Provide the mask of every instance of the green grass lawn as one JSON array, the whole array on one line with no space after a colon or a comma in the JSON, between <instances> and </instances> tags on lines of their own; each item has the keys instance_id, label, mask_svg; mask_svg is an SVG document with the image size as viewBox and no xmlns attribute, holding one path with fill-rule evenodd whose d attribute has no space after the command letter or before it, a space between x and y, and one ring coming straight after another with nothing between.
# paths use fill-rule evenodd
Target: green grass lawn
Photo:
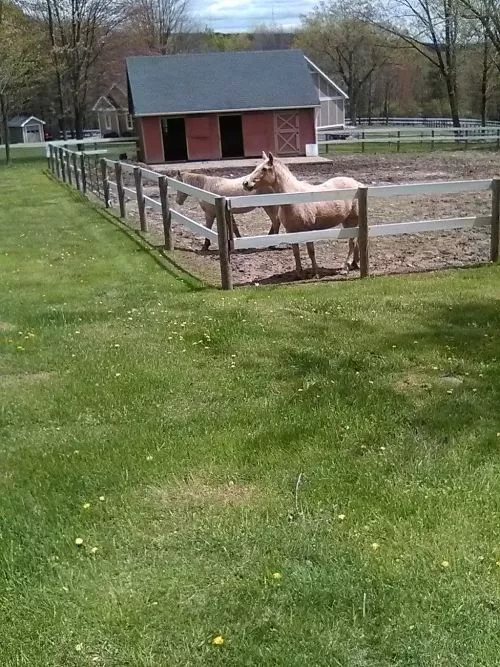
<instances>
[{"instance_id":1,"label":"green grass lawn","mask_svg":"<svg viewBox=\"0 0 500 667\"><path fill-rule=\"evenodd\" d=\"M500 267L297 287L247 288L231 293L191 289L159 266L152 257L86 203L46 177L37 165L0 170L0 420L1 488L0 559L0 665L39 667L171 667L197 665L313 667L494 667L500 662ZM219 634L225 643L212 645Z\"/></svg>"},{"instance_id":2,"label":"green grass lawn","mask_svg":"<svg viewBox=\"0 0 500 667\"><path fill-rule=\"evenodd\" d=\"M14 164L23 164L27 165L31 164L35 161L42 163L47 161L45 147L33 147L28 145L18 144L13 144L11 147L11 159ZM96 148L107 150L106 158L117 160L120 153L126 152L130 153L135 152L135 143L125 139L123 142L117 142L93 144L94 143L86 144L88 150L93 150ZM4 167L5 159L5 148L0 145L0 168Z\"/></svg>"}]
</instances>

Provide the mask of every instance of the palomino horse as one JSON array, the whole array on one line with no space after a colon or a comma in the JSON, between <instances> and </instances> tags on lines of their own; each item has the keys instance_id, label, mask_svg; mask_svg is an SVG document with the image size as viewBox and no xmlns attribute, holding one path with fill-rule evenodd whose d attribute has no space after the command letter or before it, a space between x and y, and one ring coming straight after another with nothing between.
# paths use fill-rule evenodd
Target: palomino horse
<instances>
[{"instance_id":1,"label":"palomino horse","mask_svg":"<svg viewBox=\"0 0 500 667\"><path fill-rule=\"evenodd\" d=\"M243 186L244 177L234 179L195 173L191 172L183 172L177 171L177 180L196 187L213 193L217 195L228 197L245 195L246 191ZM212 229L216 216L216 210L213 204L203 201L199 201L200 206L204 212L206 224L207 228ZM265 206L264 209L271 221L271 226L269 234L274 234L279 233L278 206ZM176 203L182 205L189 195L179 190L176 195ZM260 194L273 192L272 188L265 186L254 188ZM233 217L232 219L232 225L236 236L241 236ZM252 211L255 207L250 207L238 210L238 214ZM210 246L210 240L206 238L202 250L207 250Z\"/></svg>"},{"instance_id":2,"label":"palomino horse","mask_svg":"<svg viewBox=\"0 0 500 667\"><path fill-rule=\"evenodd\" d=\"M358 227L358 204L354 194L352 200L345 200L279 205L278 218L279 224L283 225L287 232L296 232L331 228L340 224L346 227ZM352 189L358 189L362 184L354 179L346 177L335 177L319 185L312 185L297 179L283 162L279 160L270 153L268 157L263 153L264 161L248 176L243 181L244 188L248 191L259 190L264 187L270 187L274 193L287 193L323 190ZM346 264L347 269L358 269L359 251L357 240L349 239L349 251ZM297 274L299 278L303 276L300 253L298 244L292 244ZM319 275L319 268L316 262L313 242L306 243L314 275ZM348 263L352 254L352 264Z\"/></svg>"}]
</instances>

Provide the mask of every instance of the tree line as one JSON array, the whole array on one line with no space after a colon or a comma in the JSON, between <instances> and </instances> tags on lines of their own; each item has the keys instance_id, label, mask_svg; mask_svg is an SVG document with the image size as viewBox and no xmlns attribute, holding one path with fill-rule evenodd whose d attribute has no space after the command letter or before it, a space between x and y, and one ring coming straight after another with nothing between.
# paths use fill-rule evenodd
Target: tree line
<instances>
[{"instance_id":1,"label":"tree line","mask_svg":"<svg viewBox=\"0 0 500 667\"><path fill-rule=\"evenodd\" d=\"M368 0L360 5L342 0L324 0L311 12L303 17L295 33L286 32L274 25L256 27L252 33L221 34L197 25L188 0L0 0L0 108L3 141L8 141L8 116L23 111L42 117L56 134L82 136L84 128L95 124L91 109L97 98L114 82L124 84L124 58L129 55L299 47L348 93L348 116L353 123L360 117L407 115L448 116L459 127L461 116L480 116L483 121L500 118L500 4L495 0Z\"/></svg>"}]
</instances>

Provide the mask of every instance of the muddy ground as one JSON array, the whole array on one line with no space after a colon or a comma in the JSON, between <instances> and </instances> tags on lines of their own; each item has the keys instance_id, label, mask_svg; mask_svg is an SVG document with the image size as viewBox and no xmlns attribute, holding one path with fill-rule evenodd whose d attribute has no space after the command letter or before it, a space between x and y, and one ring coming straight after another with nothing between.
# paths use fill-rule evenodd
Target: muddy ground
<instances>
[{"instance_id":1,"label":"muddy ground","mask_svg":"<svg viewBox=\"0 0 500 667\"><path fill-rule=\"evenodd\" d=\"M357 154L332 156L332 162L310 165L293 165L292 170L299 179L319 183L336 175L351 176L368 185L377 185L432 181L492 178L500 173L500 156L496 151L480 151L440 152L420 154ZM470 265L489 260L489 228L375 238L370 241L370 269L372 274L409 272ZM388 199L369 199L369 224L441 218L451 218L472 215L489 215L491 208L490 193L400 197ZM295 280L293 255L290 246L282 246L276 250L234 252L231 259L234 284L268 283ZM220 277L217 251L200 252L203 240L181 226L174 224L175 259L190 271L215 284ZM342 267L347 254L347 241L316 242L316 256L325 278L345 279ZM267 233L270 223L263 210L257 209L249 213L238 215L237 222L242 235L253 235ZM148 239L161 247L163 240L161 216L148 206L148 217L151 230ZM170 199L171 206L204 224L204 215L195 199L189 198L181 208L174 203L175 194ZM248 169L231 168L226 170L217 169L217 174L233 177L248 173ZM132 226L138 223L134 201L128 203ZM144 193L158 200L158 188L146 186ZM310 266L304 246L302 253L304 267Z\"/></svg>"}]
</instances>

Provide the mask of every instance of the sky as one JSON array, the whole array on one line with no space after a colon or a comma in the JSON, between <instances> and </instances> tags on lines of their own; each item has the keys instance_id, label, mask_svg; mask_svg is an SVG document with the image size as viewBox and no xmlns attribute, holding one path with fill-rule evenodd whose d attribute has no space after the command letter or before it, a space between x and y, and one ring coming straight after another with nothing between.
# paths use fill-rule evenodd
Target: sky
<instances>
[{"instance_id":1,"label":"sky","mask_svg":"<svg viewBox=\"0 0 500 667\"><path fill-rule=\"evenodd\" d=\"M316 4L317 0L192 0L192 7L194 16L197 22L220 32L233 32L250 30L257 25L264 23L268 24L272 23L285 30L296 27L300 21L300 16L311 11Z\"/></svg>"}]
</instances>

